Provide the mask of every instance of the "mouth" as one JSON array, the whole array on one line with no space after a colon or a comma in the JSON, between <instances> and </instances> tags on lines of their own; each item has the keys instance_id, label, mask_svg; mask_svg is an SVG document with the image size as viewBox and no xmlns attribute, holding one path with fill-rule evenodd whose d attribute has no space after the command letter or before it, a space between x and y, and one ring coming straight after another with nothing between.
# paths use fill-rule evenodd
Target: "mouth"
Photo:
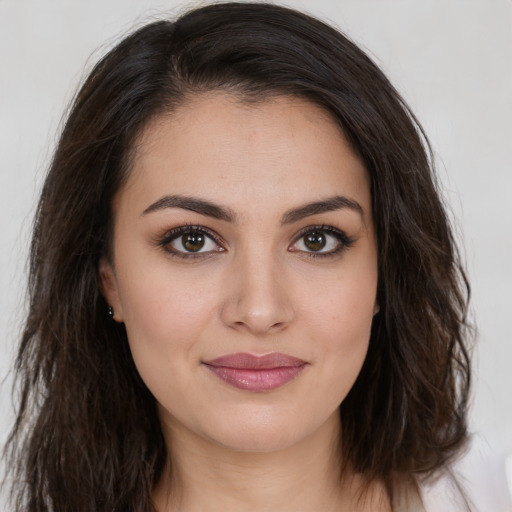
<instances>
[{"instance_id":1,"label":"mouth","mask_svg":"<svg viewBox=\"0 0 512 512\"><path fill-rule=\"evenodd\" d=\"M260 356L246 353L236 353L223 356L202 363L214 374L228 384L239 389L256 392L270 391L284 385L297 377L307 365L306 361L282 353L273 353Z\"/></svg>"}]
</instances>

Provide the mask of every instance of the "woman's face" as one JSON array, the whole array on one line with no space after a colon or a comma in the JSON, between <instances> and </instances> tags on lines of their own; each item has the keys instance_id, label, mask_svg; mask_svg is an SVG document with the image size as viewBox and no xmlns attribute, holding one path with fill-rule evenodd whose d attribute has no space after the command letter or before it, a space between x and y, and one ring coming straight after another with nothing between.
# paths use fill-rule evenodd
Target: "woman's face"
<instances>
[{"instance_id":1,"label":"woman's face","mask_svg":"<svg viewBox=\"0 0 512 512\"><path fill-rule=\"evenodd\" d=\"M177 437L183 434L241 451L274 451L298 443L340 421L337 409L356 379L366 355L373 316L376 310L377 255L368 176L361 162L348 145L336 124L320 107L299 98L281 97L248 104L225 92L199 95L174 113L157 119L148 126L138 144L132 174L114 199L115 220L112 263L102 260L100 268L104 296L115 311L115 320L124 322L135 363L144 381L157 400L164 433Z\"/></svg>"}]
</instances>

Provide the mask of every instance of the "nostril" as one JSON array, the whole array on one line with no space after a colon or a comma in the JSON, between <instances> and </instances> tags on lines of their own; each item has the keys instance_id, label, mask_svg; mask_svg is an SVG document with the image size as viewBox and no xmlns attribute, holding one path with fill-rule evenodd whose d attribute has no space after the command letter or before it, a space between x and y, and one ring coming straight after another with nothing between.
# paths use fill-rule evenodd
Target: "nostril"
<instances>
[{"instance_id":1,"label":"nostril","mask_svg":"<svg viewBox=\"0 0 512 512\"><path fill-rule=\"evenodd\" d=\"M226 294L220 305L220 315L223 323L237 330L247 330L259 335L284 329L292 320L294 316L290 293L286 293L287 288L283 283L283 279L279 280L268 274L268 267L258 272L254 271L248 272L244 266L236 276L231 275L230 285L226 290Z\"/></svg>"}]
</instances>

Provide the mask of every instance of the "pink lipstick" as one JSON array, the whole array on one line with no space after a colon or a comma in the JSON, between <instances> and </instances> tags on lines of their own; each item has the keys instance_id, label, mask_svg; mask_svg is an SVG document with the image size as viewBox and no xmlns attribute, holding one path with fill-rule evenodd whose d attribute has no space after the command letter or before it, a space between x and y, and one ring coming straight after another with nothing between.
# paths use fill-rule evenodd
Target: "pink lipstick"
<instances>
[{"instance_id":1,"label":"pink lipstick","mask_svg":"<svg viewBox=\"0 0 512 512\"><path fill-rule=\"evenodd\" d=\"M234 353L204 362L205 366L223 381L237 388L256 392L269 391L277 388L287 383L299 375L307 363L300 359L280 353L273 353L261 356L245 353Z\"/></svg>"}]
</instances>

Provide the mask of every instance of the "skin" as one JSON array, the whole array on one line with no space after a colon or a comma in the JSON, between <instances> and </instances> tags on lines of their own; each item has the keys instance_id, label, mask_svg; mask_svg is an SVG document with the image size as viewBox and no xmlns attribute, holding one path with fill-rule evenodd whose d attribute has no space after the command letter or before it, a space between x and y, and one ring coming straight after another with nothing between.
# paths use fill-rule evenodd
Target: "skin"
<instances>
[{"instance_id":1,"label":"skin","mask_svg":"<svg viewBox=\"0 0 512 512\"><path fill-rule=\"evenodd\" d=\"M114 310L114 320L125 323L133 358L144 381L156 398L164 434L171 456L172 478L167 470L153 496L159 511L239 511L388 510L390 506L378 484L368 489L366 502L357 502L356 496L361 482L356 475L339 475L337 456L341 431L338 408L355 381L367 353L372 317L376 313L377 257L369 179L361 161L350 148L336 124L320 107L299 98L278 97L250 104L226 93L208 93L193 98L171 115L158 117L146 128L139 141L131 175L114 200L113 256L100 262L103 295ZM302 359L306 364L297 377L274 390L259 392L238 389L216 377L203 363L220 356L241 352L260 355L278 352ZM168 195L199 198L228 210L233 219L219 219L178 206L162 207L161 198ZM180 234L170 241L169 231L188 225L205 227L217 240L208 238L199 253L185 252ZM348 199L352 206L300 216L288 212L338 195ZM344 233L342 241L324 228L325 247L316 251L307 246L301 231L311 226L326 226Z\"/></svg>"}]
</instances>

